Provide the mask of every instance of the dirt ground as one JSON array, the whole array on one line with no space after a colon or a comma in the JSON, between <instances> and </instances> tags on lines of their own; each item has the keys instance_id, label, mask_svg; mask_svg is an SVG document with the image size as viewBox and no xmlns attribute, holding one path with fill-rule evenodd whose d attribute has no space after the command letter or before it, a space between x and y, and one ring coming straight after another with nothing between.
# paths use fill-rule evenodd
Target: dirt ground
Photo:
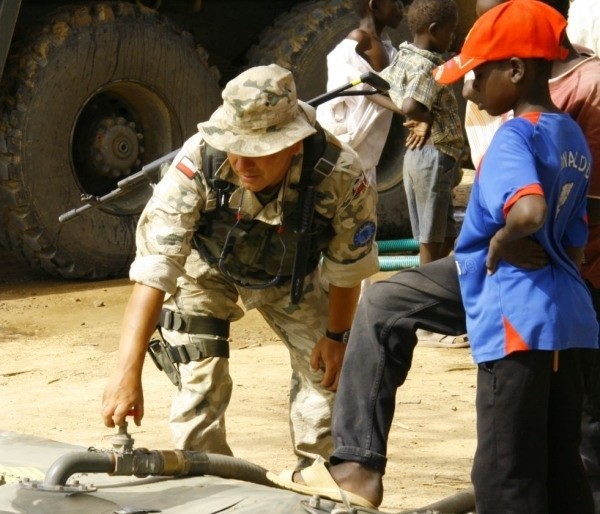
<instances>
[{"instance_id":1,"label":"dirt ground","mask_svg":"<svg viewBox=\"0 0 600 514\"><path fill-rule=\"evenodd\" d=\"M121 318L131 287L126 279L90 283L57 281L24 275L16 269L12 274L6 268L0 277L0 386L1 396L0 429L16 431L88 447L109 448L114 430L104 427L100 418L100 399L107 378L114 368ZM390 463L384 480L385 496L382 509L388 511L420 507L438 500L468 486L471 461L475 446L475 369L468 349L445 349L418 347L407 382L399 391L389 446ZM228 438L236 456L277 471L294 466L295 460L291 448L287 419L287 406L290 371L286 350L256 312L248 312L244 319L232 326L231 372L235 383L233 397L227 416ZM130 426L136 446L157 449L172 448L166 419L173 385L148 359L144 371L146 414L141 427ZM379 279L391 273L380 273L374 279Z\"/></svg>"}]
</instances>

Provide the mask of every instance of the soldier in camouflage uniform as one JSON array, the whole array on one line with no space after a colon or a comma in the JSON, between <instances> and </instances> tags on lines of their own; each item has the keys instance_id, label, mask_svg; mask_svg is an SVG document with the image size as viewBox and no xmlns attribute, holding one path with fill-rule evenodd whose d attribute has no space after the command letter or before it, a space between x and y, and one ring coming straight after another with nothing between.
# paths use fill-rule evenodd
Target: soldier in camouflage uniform
<instances>
[{"instance_id":1,"label":"soldier in camouflage uniform","mask_svg":"<svg viewBox=\"0 0 600 514\"><path fill-rule=\"evenodd\" d=\"M156 188L138 223L137 253L129 274L135 284L124 315L117 368L104 391L102 413L106 426L120 425L132 408L135 423L139 425L144 413L141 372L148 343L158 323L165 340L177 350L180 382L172 403L170 424L177 448L231 454L226 438L224 414L230 399L233 384L227 367L229 323L241 318L245 309L256 308L289 349L292 372L290 396L290 428L299 469L332 451L330 426L332 404L345 348L345 337L353 318L362 280L379 270L375 241L376 193L366 180L356 153L325 132L328 151L334 147L336 157L315 186L314 224L307 269L300 302L290 300L291 277L299 227L299 184L308 142L316 132L314 108L297 100L292 73L276 65L253 67L232 80L223 91L223 103L207 121L199 124L199 132L187 141ZM226 159L208 173L210 148L226 152Z\"/></svg>"}]
</instances>

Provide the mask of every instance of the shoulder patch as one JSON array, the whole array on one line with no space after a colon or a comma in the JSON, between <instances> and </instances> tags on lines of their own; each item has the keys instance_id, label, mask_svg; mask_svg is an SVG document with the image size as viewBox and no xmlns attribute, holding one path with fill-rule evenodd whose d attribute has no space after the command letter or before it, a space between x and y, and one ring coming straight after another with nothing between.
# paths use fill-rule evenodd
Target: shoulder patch
<instances>
[{"instance_id":1,"label":"shoulder patch","mask_svg":"<svg viewBox=\"0 0 600 514\"><path fill-rule=\"evenodd\" d=\"M197 168L190 159L185 155L179 162L176 166L177 169L183 173L186 177L190 179L194 179L194 178L197 173Z\"/></svg>"},{"instance_id":2,"label":"shoulder patch","mask_svg":"<svg viewBox=\"0 0 600 514\"><path fill-rule=\"evenodd\" d=\"M372 221L366 221L357 228L354 235L353 242L355 246L361 247L366 245L373 240L376 230L376 224Z\"/></svg>"}]
</instances>

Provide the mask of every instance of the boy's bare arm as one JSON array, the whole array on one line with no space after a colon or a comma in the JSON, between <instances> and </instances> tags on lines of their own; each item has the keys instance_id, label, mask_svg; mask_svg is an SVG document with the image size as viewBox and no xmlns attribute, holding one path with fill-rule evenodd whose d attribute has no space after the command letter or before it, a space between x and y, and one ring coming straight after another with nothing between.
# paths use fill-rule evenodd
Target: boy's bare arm
<instances>
[{"instance_id":1,"label":"boy's bare arm","mask_svg":"<svg viewBox=\"0 0 600 514\"><path fill-rule=\"evenodd\" d=\"M401 107L394 103L389 96L381 94L370 95L370 99L375 103L402 115L407 118L420 122L424 122L431 125L433 118L430 111L421 103L411 98L404 99Z\"/></svg>"},{"instance_id":2,"label":"boy's bare arm","mask_svg":"<svg viewBox=\"0 0 600 514\"><path fill-rule=\"evenodd\" d=\"M433 121L433 116L427 107L421 103L417 101L412 98L404 98L401 108L407 118L421 122L424 122L431 125Z\"/></svg>"},{"instance_id":3,"label":"boy's bare arm","mask_svg":"<svg viewBox=\"0 0 600 514\"><path fill-rule=\"evenodd\" d=\"M489 274L494 274L499 260L509 257L507 261L512 263L510 256L514 255L516 244L521 245L523 241L517 241L531 235L541 228L545 222L547 207L545 199L542 195L532 194L521 197L511 208L506 218L506 224L491 238L486 265ZM523 266L529 268L535 268L539 266Z\"/></svg>"},{"instance_id":4,"label":"boy's bare arm","mask_svg":"<svg viewBox=\"0 0 600 514\"><path fill-rule=\"evenodd\" d=\"M394 103L388 95L376 94L369 97L377 104L391 110L407 118L407 121L403 125L409 129L409 133L405 144L410 149L420 148L427 139L431 125L431 122L413 119L405 112ZM424 106L421 107L425 110ZM420 105L418 102L414 102Z\"/></svg>"},{"instance_id":5,"label":"boy's bare arm","mask_svg":"<svg viewBox=\"0 0 600 514\"><path fill-rule=\"evenodd\" d=\"M404 116L405 114L399 106L394 103L388 95L379 94L369 95L369 97L374 103Z\"/></svg>"},{"instance_id":6,"label":"boy's bare arm","mask_svg":"<svg viewBox=\"0 0 600 514\"><path fill-rule=\"evenodd\" d=\"M379 72L389 65L389 57L384 46L383 45L380 40L373 37L367 32L359 28L352 31L346 38L357 41L357 45L355 49L356 53L366 61L375 71Z\"/></svg>"}]
</instances>

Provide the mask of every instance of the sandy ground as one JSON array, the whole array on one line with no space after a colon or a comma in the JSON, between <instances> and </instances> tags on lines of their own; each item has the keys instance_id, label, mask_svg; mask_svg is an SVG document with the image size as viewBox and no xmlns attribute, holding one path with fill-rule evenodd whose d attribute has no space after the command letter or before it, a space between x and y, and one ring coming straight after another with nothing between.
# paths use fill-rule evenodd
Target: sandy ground
<instances>
[{"instance_id":1,"label":"sandy ground","mask_svg":"<svg viewBox=\"0 0 600 514\"><path fill-rule=\"evenodd\" d=\"M127 279L89 283L30 279L26 281L5 273L5 280L0 276L0 386L1 395L0 429L16 431L88 447L109 448L115 431L103 426L99 415L102 390L115 365L120 322L131 287ZM389 444L389 466L384 480L385 496L382 509L390 511L419 507L436 501L468 486L471 461L475 446L475 369L468 349L445 349L418 347L409 377L397 396L395 417ZM227 416L228 438L236 455L275 471L294 466L287 421L287 407L290 372L286 350L256 312L250 312L232 327L231 371L235 383L233 397ZM147 360L143 375L147 412L141 427L130 426L136 446L157 449L171 449L167 418L172 387L168 379ZM382 272L375 279L390 275Z\"/></svg>"}]
</instances>

